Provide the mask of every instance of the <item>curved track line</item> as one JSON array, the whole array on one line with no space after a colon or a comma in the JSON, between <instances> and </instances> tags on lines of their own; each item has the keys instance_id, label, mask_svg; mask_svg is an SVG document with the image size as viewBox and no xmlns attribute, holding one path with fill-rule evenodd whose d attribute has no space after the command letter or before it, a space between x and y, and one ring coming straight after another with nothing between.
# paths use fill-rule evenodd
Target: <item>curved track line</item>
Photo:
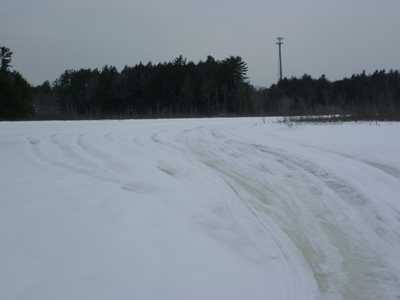
<instances>
[{"instance_id":1,"label":"curved track line","mask_svg":"<svg viewBox=\"0 0 400 300\"><path fill-rule=\"evenodd\" d=\"M362 163L380 171L396 179L400 180L400 169L381 162L376 162L365 159L359 158L353 155L352 155L337 151L328 149L321 147L304 143L300 143L297 141L289 138L285 138L275 134L269 133L268 132L268 136L272 136L272 137L287 141L299 146L316 150L320 152L334 154L357 162Z\"/></svg>"},{"instance_id":2,"label":"curved track line","mask_svg":"<svg viewBox=\"0 0 400 300\"><path fill-rule=\"evenodd\" d=\"M40 145L42 141L34 138L28 138L28 142L30 143L32 152L39 160L47 164L60 168L65 169L77 174L84 175L103 181L108 182L115 183L119 183L119 181L111 177L106 176L97 174L92 170L68 164L62 161L59 161L50 157L42 152Z\"/></svg>"},{"instance_id":3,"label":"curved track line","mask_svg":"<svg viewBox=\"0 0 400 300\"><path fill-rule=\"evenodd\" d=\"M306 240L298 240L304 233L295 228L295 222L291 226L294 232L288 235L297 246L304 249L303 253L307 261L311 259L310 264L314 270L314 275L318 282L321 292L334 293L340 293L344 299L359 299L394 298L400 296L399 285L399 280L390 266L381 260L379 255L368 241L358 238L357 229L351 227L351 217L347 217L347 222L336 219L335 211L332 211L329 222L322 220L319 225L329 239L332 246L338 249L343 260L343 273L331 274L325 272L312 262L316 258L310 257L307 248L312 249L308 246L304 248ZM321 182L340 199L355 211L368 207L368 211L375 211L376 209L368 197L339 177L311 162L298 157L294 157L280 151L262 145L248 144L232 140L216 141L221 139L221 135L208 135L203 131L199 133L199 138L186 136L186 143L195 155L224 176L233 180L235 190L239 187L254 195L256 199L265 204L265 187L259 185L257 177L249 178L249 173L243 172L240 165L235 167L235 161L231 158L222 156L224 149L228 148L227 155L231 152L233 148L239 151L244 151L246 155L254 156L252 148L263 154L267 154L280 164L296 178L306 186L311 182L305 182L304 173L311 177L314 182ZM398 239L396 232L381 232L385 224L380 224L379 217L369 225L370 218L367 218L365 226L370 226L378 237L384 235L386 242L393 238ZM288 204L283 210L287 212L290 208ZM315 201L323 199L314 195ZM390 286L390 289L383 289L383 286ZM392 295L387 294L388 290L393 291ZM338 201L333 197L330 201ZM267 214L273 217L267 209ZM275 222L279 223L275 216ZM269 159L265 156L260 158ZM341 264L340 260L335 263ZM309 191L313 196L313 191Z\"/></svg>"},{"instance_id":4,"label":"curved track line","mask_svg":"<svg viewBox=\"0 0 400 300\"><path fill-rule=\"evenodd\" d=\"M124 163L115 159L112 155L100 150L88 142L84 139L85 135L80 133L77 143L81 148L84 151L94 158L100 161L105 165L111 170L119 173L123 172L124 173L129 172L129 168L126 163Z\"/></svg>"},{"instance_id":5,"label":"curved track line","mask_svg":"<svg viewBox=\"0 0 400 300\"><path fill-rule=\"evenodd\" d=\"M58 168L64 169L80 175L84 175L103 182L108 183L117 184L122 189L130 192L134 192L140 194L147 194L152 192L155 190L155 186L139 181L135 181L128 177L121 178L117 173L110 174L109 170L96 167L96 165L88 164L86 160L73 150L68 145L58 142L54 135L50 137L51 144L56 145L60 152L70 158L75 158L77 163L86 162L78 166L55 159L43 152L40 146L42 142L40 139L28 138L28 140L32 154L40 161Z\"/></svg>"},{"instance_id":6,"label":"curved track line","mask_svg":"<svg viewBox=\"0 0 400 300\"><path fill-rule=\"evenodd\" d=\"M64 142L59 138L58 138L57 134L53 134L50 138L51 142L57 146L65 156L66 157L72 160L80 166L84 166L91 169L95 169L99 167L98 165L82 156L71 147L71 146Z\"/></svg>"}]
</instances>

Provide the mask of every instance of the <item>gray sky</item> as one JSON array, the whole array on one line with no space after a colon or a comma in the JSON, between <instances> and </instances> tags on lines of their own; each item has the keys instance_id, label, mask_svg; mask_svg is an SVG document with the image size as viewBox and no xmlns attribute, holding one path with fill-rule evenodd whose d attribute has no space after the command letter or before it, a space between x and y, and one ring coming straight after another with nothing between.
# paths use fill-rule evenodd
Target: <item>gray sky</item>
<instances>
[{"instance_id":1,"label":"gray sky","mask_svg":"<svg viewBox=\"0 0 400 300\"><path fill-rule=\"evenodd\" d=\"M249 76L252 83L258 86L267 86L276 81L278 74L277 49L274 40L277 36L285 36L284 57L284 76L297 76L306 73L316 76L326 74L329 79L336 79L364 70L368 72L378 69L400 69L400 0L394 0L247 0L196 0L149 0L145 1L125 0L0 0L0 43L14 50L14 68L22 73L33 85L47 80L54 81L66 68L101 67L107 63L119 67L150 61L156 62L169 60L181 54L191 60L198 61L210 54L217 58L223 58L230 55L241 55L249 65Z\"/></svg>"}]
</instances>

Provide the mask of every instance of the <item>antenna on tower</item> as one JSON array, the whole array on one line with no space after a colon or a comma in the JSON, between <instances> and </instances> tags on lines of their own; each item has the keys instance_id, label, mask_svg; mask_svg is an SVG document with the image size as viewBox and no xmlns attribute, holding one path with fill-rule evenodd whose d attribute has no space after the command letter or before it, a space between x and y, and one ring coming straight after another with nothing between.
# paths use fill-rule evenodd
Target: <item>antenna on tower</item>
<instances>
[{"instance_id":1,"label":"antenna on tower","mask_svg":"<svg viewBox=\"0 0 400 300\"><path fill-rule=\"evenodd\" d=\"M277 41L276 44L278 45L279 51L279 80L281 81L283 78L282 60L282 54L281 50L283 43L284 38L282 37L277 37Z\"/></svg>"}]
</instances>

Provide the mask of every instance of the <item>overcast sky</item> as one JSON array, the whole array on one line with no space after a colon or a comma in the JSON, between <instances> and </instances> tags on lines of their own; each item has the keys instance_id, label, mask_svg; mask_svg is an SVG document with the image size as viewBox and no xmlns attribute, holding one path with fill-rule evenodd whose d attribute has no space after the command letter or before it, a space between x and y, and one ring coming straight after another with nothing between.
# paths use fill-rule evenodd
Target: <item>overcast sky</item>
<instances>
[{"instance_id":1,"label":"overcast sky","mask_svg":"<svg viewBox=\"0 0 400 300\"><path fill-rule=\"evenodd\" d=\"M197 61L209 55L219 58L234 55L242 56L248 64L250 81L257 86L267 86L275 82L278 76L277 47L274 40L278 36L286 37L283 52L284 76L297 76L306 73L316 76L324 74L332 80L364 70L368 72L378 69L400 69L400 0L248 0L157 0L136 1L132 0L0 0L0 45L5 45L14 51L13 67L22 73L33 84L55 80L65 69L87 67L94 68L109 64L121 67L147 61L159 62L169 60L181 54L191 60Z\"/></svg>"}]
</instances>

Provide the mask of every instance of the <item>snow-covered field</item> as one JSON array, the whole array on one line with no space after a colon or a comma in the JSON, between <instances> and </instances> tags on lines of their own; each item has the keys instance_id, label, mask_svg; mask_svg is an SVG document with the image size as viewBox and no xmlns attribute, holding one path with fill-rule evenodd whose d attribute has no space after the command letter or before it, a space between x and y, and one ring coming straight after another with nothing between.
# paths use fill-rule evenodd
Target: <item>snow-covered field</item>
<instances>
[{"instance_id":1,"label":"snow-covered field","mask_svg":"<svg viewBox=\"0 0 400 300\"><path fill-rule=\"evenodd\" d=\"M0 299L68 300L75 299L202 299L400 299L400 123L299 125L288 126L273 119L245 118L237 119L157 120L0 123Z\"/></svg>"}]
</instances>

